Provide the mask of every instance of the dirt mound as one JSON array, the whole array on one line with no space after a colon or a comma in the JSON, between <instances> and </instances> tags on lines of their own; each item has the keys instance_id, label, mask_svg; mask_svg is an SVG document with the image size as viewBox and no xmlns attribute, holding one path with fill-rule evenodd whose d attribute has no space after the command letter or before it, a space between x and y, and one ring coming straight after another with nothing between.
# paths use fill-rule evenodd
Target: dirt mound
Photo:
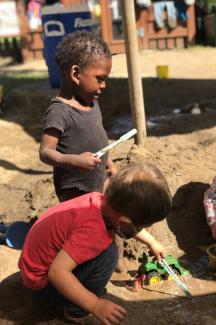
<instances>
[{"instance_id":1,"label":"dirt mound","mask_svg":"<svg viewBox=\"0 0 216 325\"><path fill-rule=\"evenodd\" d=\"M0 193L1 207L0 222L5 222L3 223L11 222L15 220L21 220L28 221L33 218L40 216L46 209L54 205L58 202L54 191L52 179L51 177L46 179L40 180L35 183L30 191L28 191L25 189L3 184L0 184Z\"/></svg>"},{"instance_id":2,"label":"dirt mound","mask_svg":"<svg viewBox=\"0 0 216 325\"><path fill-rule=\"evenodd\" d=\"M141 325L145 323L152 325L178 324L203 325L216 324L214 311L215 309L216 275L198 260L205 254L199 247L209 245L212 240L206 221L202 202L204 192L210 184L215 173L216 132L215 119L216 115L215 100L211 100L212 105L202 110L201 114L192 114L183 110L179 115L172 112L177 108L187 108L187 104L202 103L215 97L215 80L211 80L213 68L209 80L196 80L190 75L184 78L180 67L181 79L171 79L159 81L154 78L143 79L148 127L148 137L144 148L134 145L133 140L129 140L112 151L111 155L116 165L120 166L133 162L147 160L156 164L166 176L173 198L173 209L167 219L148 229L166 247L166 252L178 257L191 271L191 276L182 279L188 286L193 295L193 299L189 301L173 281L166 281L154 287L147 287L136 294L125 289L125 280L131 277L129 273L114 274L108 286L107 298L123 305L128 311L128 316L122 324L129 325ZM0 144L0 174L1 178L0 191L1 208L0 215L0 222L9 222L15 220L28 220L38 216L57 202L52 181L52 168L41 163L38 158L38 151L40 139L43 112L50 98L56 94L56 90L48 90L44 84L34 88L28 87L13 91L7 99L7 106L4 117L0 122L1 131ZM42 310L31 302L27 293L22 288L17 266L19 252L0 245L0 320L1 324L65 324L64 320ZM107 128L116 127L118 118L127 132L131 125L130 108L128 96L127 79L117 76L112 79L102 102L104 120ZM132 240L124 243L126 267L133 271L138 268L137 258L145 247ZM142 65L148 60L149 65L152 58L144 53ZM112 139L116 138L116 129L111 128ZM194 59L187 63L188 70ZM178 65L181 53L177 52ZM173 70L176 59L172 63Z\"/></svg>"}]
</instances>

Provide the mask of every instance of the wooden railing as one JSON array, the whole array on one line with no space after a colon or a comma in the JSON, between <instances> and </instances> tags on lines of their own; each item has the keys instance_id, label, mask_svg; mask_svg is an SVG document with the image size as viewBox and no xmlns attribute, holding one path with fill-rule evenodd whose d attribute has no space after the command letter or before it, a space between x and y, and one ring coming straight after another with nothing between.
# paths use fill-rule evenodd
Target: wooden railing
<instances>
[{"instance_id":1,"label":"wooden railing","mask_svg":"<svg viewBox=\"0 0 216 325\"><path fill-rule=\"evenodd\" d=\"M137 29L138 31L143 29L143 35L138 36L138 40L140 49L169 49L186 47L189 45L193 45L195 41L195 12L194 5L187 7L187 12L188 18L185 26L178 22L177 27L173 29L164 28L159 30L155 29L154 15L152 6L147 10L140 10L137 15ZM24 61L35 59L39 59L43 57L42 27L39 27L36 31L31 31L28 24L28 20L25 13L24 3L23 0L17 0L17 11L20 18L21 26L21 33L20 37L21 41L20 43L22 56ZM113 53L117 53L124 52L124 40L120 40L116 43L111 40L109 9L102 6L102 34L104 39L108 44ZM81 2L81 0L65 0L65 5L67 5ZM165 12L165 20L167 18Z\"/></svg>"}]
</instances>

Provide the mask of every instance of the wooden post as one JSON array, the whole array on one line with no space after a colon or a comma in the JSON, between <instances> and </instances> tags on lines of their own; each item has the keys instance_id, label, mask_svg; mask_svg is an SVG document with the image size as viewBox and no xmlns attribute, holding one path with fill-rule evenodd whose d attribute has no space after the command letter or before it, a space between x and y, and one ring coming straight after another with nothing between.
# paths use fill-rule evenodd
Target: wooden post
<instances>
[{"instance_id":1,"label":"wooden post","mask_svg":"<svg viewBox=\"0 0 216 325\"><path fill-rule=\"evenodd\" d=\"M187 32L188 44L190 45L194 45L195 43L196 28L195 21L196 21L195 16L195 5L190 5L187 10L188 17L187 24L188 28L187 26L188 31Z\"/></svg>"},{"instance_id":2,"label":"wooden post","mask_svg":"<svg viewBox=\"0 0 216 325\"><path fill-rule=\"evenodd\" d=\"M25 12L25 5L24 0L16 0L17 9L17 13L20 21L20 30L21 44L21 48L22 58L24 62L34 59L33 58L30 48L31 48L31 40L29 22L27 16Z\"/></svg>"},{"instance_id":3,"label":"wooden post","mask_svg":"<svg viewBox=\"0 0 216 325\"><path fill-rule=\"evenodd\" d=\"M145 117L144 102L142 86L142 82L140 74L139 57L138 44L137 39L135 14L134 1L123 0L122 3L123 27L124 31L124 36L126 52L127 63L129 86L130 100L131 106L131 110L133 121L137 130L136 144L140 145L144 145L146 136L146 128Z\"/></svg>"}]
</instances>

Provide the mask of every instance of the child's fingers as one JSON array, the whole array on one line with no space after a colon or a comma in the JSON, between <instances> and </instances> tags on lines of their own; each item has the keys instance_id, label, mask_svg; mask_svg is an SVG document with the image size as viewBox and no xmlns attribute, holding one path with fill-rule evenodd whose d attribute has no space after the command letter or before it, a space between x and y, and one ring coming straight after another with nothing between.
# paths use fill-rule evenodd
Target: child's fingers
<instances>
[{"instance_id":1,"label":"child's fingers","mask_svg":"<svg viewBox=\"0 0 216 325\"><path fill-rule=\"evenodd\" d=\"M126 309L119 305L116 305L115 311L116 311L124 315L128 314L127 313Z\"/></svg>"},{"instance_id":2,"label":"child's fingers","mask_svg":"<svg viewBox=\"0 0 216 325\"><path fill-rule=\"evenodd\" d=\"M161 249L157 250L159 249L155 250L153 249L152 251L152 249L148 252L149 256L153 256L154 261L155 259L159 261L160 263L162 257L163 259L165 256L164 250L159 250Z\"/></svg>"},{"instance_id":3,"label":"child's fingers","mask_svg":"<svg viewBox=\"0 0 216 325\"><path fill-rule=\"evenodd\" d=\"M93 160L97 163L101 163L101 159L97 157L93 157Z\"/></svg>"},{"instance_id":4,"label":"child's fingers","mask_svg":"<svg viewBox=\"0 0 216 325\"><path fill-rule=\"evenodd\" d=\"M125 317L126 313L125 309L123 313L123 311L115 310L113 312L113 316L118 319L121 320Z\"/></svg>"},{"instance_id":5,"label":"child's fingers","mask_svg":"<svg viewBox=\"0 0 216 325\"><path fill-rule=\"evenodd\" d=\"M119 324L121 320L112 315L109 315L108 319L110 322L110 324Z\"/></svg>"},{"instance_id":6,"label":"child's fingers","mask_svg":"<svg viewBox=\"0 0 216 325\"><path fill-rule=\"evenodd\" d=\"M97 305L95 310L94 313L96 317L102 321L103 321L103 324L110 325L115 324L119 324L122 320L126 314L126 310L122 307L107 300L103 299L101 299Z\"/></svg>"},{"instance_id":7,"label":"child's fingers","mask_svg":"<svg viewBox=\"0 0 216 325\"><path fill-rule=\"evenodd\" d=\"M108 316L108 320L112 323L110 324L119 324L123 319L125 315L126 314L122 314L120 311L114 310L113 310L111 314Z\"/></svg>"}]
</instances>

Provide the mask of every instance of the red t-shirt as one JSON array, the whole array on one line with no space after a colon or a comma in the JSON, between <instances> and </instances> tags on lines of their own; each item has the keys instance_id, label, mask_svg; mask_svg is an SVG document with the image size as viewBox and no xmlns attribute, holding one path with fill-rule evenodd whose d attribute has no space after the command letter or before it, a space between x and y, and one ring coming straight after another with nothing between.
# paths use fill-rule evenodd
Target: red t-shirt
<instances>
[{"instance_id":1,"label":"red t-shirt","mask_svg":"<svg viewBox=\"0 0 216 325\"><path fill-rule=\"evenodd\" d=\"M46 286L48 282L48 272L52 262L60 250L63 249L72 257L77 264L81 264L96 257L104 251L113 241L113 237L111 233L107 231L101 212L101 201L103 197L102 193L93 192L59 204L54 207L47 210L37 221L33 226L27 236L18 264L21 271L22 278L25 286L34 290L39 290Z\"/></svg>"}]
</instances>

